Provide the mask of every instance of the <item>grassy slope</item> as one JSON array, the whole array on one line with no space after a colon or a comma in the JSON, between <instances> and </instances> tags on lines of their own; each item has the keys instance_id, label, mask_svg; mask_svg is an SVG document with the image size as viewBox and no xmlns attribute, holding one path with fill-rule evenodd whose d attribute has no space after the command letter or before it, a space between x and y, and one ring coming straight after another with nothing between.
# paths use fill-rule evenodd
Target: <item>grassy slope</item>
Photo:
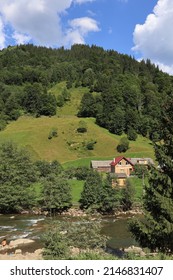
<instances>
[{"instance_id":1,"label":"grassy slope","mask_svg":"<svg viewBox=\"0 0 173 280\"><path fill-rule=\"evenodd\" d=\"M87 133L81 134L75 132L81 119L80 119L75 116L77 112L83 93L89 90L86 88L74 88L70 90L71 92L71 101L66 103L64 107L60 109L58 109L57 116L51 117L34 118L29 116L24 116L8 125L4 131L0 132L0 143L9 140L15 141L19 145L24 146L29 150L34 160L35 159L44 159L50 161L57 159L66 167L70 166L89 165L91 159L111 159L119 155L116 150L116 147L121 137L110 133L107 130L96 125L93 118L83 119L87 124L88 129ZM151 143L145 138L139 136L136 142L130 141L130 149L123 155L130 157L150 157L154 158L154 152ZM61 83L55 86L49 91L58 95L65 86L65 83ZM97 140L93 151L89 151L84 148L85 144L91 140ZM48 136L52 128L56 128L58 131L58 137L50 139L49 141Z\"/></svg>"},{"instance_id":2,"label":"grassy slope","mask_svg":"<svg viewBox=\"0 0 173 280\"><path fill-rule=\"evenodd\" d=\"M74 116L78 114L81 99L84 93L89 92L89 90L90 89L81 87L79 88L72 88L68 90L70 93L71 97L70 101L66 102L66 104L61 108L59 108L57 114L62 117L68 116ZM61 94L61 93L66 86L66 82L62 82L58 84L57 84L49 90L49 92L54 94L56 97Z\"/></svg>"}]
</instances>

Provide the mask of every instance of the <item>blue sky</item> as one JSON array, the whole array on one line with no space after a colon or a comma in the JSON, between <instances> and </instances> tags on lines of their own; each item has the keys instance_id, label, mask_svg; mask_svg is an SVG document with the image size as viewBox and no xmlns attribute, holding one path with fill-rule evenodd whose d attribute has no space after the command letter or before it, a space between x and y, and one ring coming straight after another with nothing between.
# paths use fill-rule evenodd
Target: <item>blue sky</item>
<instances>
[{"instance_id":1,"label":"blue sky","mask_svg":"<svg viewBox=\"0 0 173 280\"><path fill-rule=\"evenodd\" d=\"M101 46L105 49L114 49L121 53L125 53L134 56L138 59L145 58L149 58L154 63L158 64L163 71L173 74L173 34L172 30L173 22L173 0L0 0L0 48L2 49L6 46L33 42L36 45L40 45L54 47L64 46L68 48L74 43L93 44Z\"/></svg>"},{"instance_id":2,"label":"blue sky","mask_svg":"<svg viewBox=\"0 0 173 280\"><path fill-rule=\"evenodd\" d=\"M134 55L134 52L130 50L133 46L133 34L136 24L140 23L144 23L147 16L149 14L153 11L153 9L157 2L157 0L98 0L94 0L96 1L86 3L82 5L74 5L69 9L67 17L64 17L64 22L68 18L72 19L77 17L90 16L96 20L100 29L100 32L91 32L86 38L86 43L90 44L94 44L102 46L106 49L114 49L122 53L130 54Z\"/></svg>"}]
</instances>

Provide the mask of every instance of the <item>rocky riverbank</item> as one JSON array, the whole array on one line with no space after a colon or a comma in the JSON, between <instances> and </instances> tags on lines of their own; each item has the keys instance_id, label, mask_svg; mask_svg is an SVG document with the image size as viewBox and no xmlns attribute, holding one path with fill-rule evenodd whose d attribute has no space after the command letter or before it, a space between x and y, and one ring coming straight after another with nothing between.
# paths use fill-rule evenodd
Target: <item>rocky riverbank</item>
<instances>
[{"instance_id":1,"label":"rocky riverbank","mask_svg":"<svg viewBox=\"0 0 173 280\"><path fill-rule=\"evenodd\" d=\"M23 252L26 251L22 249L26 248L23 246L29 245L35 242L34 240L28 239L15 239L17 240L12 240L8 245L4 246L0 246L0 260L40 260L42 259L42 255L43 249L38 249L31 253L29 252Z\"/></svg>"},{"instance_id":2,"label":"rocky riverbank","mask_svg":"<svg viewBox=\"0 0 173 280\"><path fill-rule=\"evenodd\" d=\"M41 260L43 259L42 254L42 249L39 249L35 251L32 253L26 252L24 253L23 254L21 249L17 249L13 252L15 253L4 253L6 252L2 253L1 251L0 256L0 260Z\"/></svg>"},{"instance_id":3,"label":"rocky riverbank","mask_svg":"<svg viewBox=\"0 0 173 280\"><path fill-rule=\"evenodd\" d=\"M84 217L94 215L102 215L102 214L97 212L91 213L93 212L84 211L79 208L71 208L66 211L62 212L61 215L66 216L80 217ZM143 214L143 212L140 206L136 207L135 206L132 210L124 211L122 209L118 209L110 215L113 215L111 216L125 215L129 214L130 215ZM36 209L32 209L31 211L25 210L21 211L20 214L23 215L34 215L36 216L41 215L46 217L50 215L51 214L47 211L42 211L42 210L38 208ZM2 215L1 213L0 215Z\"/></svg>"}]
</instances>

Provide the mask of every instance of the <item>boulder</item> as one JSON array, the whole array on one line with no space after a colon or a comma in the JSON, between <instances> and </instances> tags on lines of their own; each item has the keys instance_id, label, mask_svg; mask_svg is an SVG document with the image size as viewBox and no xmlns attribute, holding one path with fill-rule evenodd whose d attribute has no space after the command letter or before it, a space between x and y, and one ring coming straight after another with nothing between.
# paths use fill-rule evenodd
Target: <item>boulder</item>
<instances>
[{"instance_id":1,"label":"boulder","mask_svg":"<svg viewBox=\"0 0 173 280\"><path fill-rule=\"evenodd\" d=\"M125 247L124 252L137 254L141 254L143 252L142 248L133 246L127 248L126 249Z\"/></svg>"},{"instance_id":2,"label":"boulder","mask_svg":"<svg viewBox=\"0 0 173 280\"><path fill-rule=\"evenodd\" d=\"M74 255L72 256L77 255L80 253L80 249L76 247L72 247L71 245L70 249L71 255Z\"/></svg>"},{"instance_id":3,"label":"boulder","mask_svg":"<svg viewBox=\"0 0 173 280\"><path fill-rule=\"evenodd\" d=\"M12 247L16 247L20 245L29 244L33 243L34 241L34 240L21 238L21 239L14 240L10 241L9 246Z\"/></svg>"},{"instance_id":4,"label":"boulder","mask_svg":"<svg viewBox=\"0 0 173 280\"><path fill-rule=\"evenodd\" d=\"M22 254L22 250L20 249L16 249L15 252L15 254Z\"/></svg>"},{"instance_id":5,"label":"boulder","mask_svg":"<svg viewBox=\"0 0 173 280\"><path fill-rule=\"evenodd\" d=\"M34 254L39 256L40 255L44 254L43 253L43 249L39 249L35 250Z\"/></svg>"}]
</instances>

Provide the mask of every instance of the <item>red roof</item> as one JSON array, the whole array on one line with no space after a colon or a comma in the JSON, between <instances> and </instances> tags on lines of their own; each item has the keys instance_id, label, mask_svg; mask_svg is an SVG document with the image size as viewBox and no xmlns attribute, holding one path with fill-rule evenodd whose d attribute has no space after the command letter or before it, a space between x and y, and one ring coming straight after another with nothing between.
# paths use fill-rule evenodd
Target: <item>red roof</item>
<instances>
[{"instance_id":1,"label":"red roof","mask_svg":"<svg viewBox=\"0 0 173 280\"><path fill-rule=\"evenodd\" d=\"M115 166L123 159L125 159L128 163L129 161L129 165L130 163L133 167L133 164L130 160L130 159L123 156L120 156L116 158L111 162L110 166L111 164L111 166Z\"/></svg>"}]
</instances>

